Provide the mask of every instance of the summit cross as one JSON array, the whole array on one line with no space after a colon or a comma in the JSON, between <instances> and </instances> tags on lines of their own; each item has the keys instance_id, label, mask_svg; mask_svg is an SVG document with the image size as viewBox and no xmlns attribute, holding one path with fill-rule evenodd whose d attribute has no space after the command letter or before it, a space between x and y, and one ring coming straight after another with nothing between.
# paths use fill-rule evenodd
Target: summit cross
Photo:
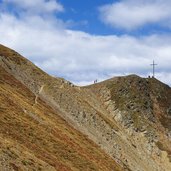
<instances>
[{"instance_id":1,"label":"summit cross","mask_svg":"<svg viewBox=\"0 0 171 171\"><path fill-rule=\"evenodd\" d=\"M157 64L156 65L153 59L153 63L149 65L153 66L153 77L155 77L155 67Z\"/></svg>"}]
</instances>

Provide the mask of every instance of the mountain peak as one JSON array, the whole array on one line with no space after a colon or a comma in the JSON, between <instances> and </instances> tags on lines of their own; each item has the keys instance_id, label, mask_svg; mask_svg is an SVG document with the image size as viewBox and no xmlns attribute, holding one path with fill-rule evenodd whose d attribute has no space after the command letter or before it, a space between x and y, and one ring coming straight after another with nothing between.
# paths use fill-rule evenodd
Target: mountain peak
<instances>
[{"instance_id":1,"label":"mountain peak","mask_svg":"<svg viewBox=\"0 0 171 171\"><path fill-rule=\"evenodd\" d=\"M10 170L14 169L27 170L39 169L46 170L80 170L125 171L134 170L145 171L149 170L152 171L161 170L166 171L171 170L171 129L170 125L171 121L171 88L154 78L142 78L136 75L132 75L120 77L116 77L90 86L82 87L75 86L61 78L54 78L46 73L16 52L1 45L0 48L0 100L1 104L0 109L0 170Z\"/></svg>"}]
</instances>

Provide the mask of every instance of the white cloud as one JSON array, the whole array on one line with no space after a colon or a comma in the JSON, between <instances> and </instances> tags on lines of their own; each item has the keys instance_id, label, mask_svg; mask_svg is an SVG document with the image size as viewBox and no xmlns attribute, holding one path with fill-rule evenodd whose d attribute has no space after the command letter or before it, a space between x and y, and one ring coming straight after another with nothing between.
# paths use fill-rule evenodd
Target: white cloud
<instances>
[{"instance_id":1,"label":"white cloud","mask_svg":"<svg viewBox=\"0 0 171 171\"><path fill-rule=\"evenodd\" d=\"M105 5L99 8L101 19L104 23L113 27L117 28L117 27L129 30L135 29L148 24L152 24L161 23L161 22L171 20L171 1L169 0L138 0L140 1L134 0L121 0L121 1L110 4Z\"/></svg>"},{"instance_id":2,"label":"white cloud","mask_svg":"<svg viewBox=\"0 0 171 171\"><path fill-rule=\"evenodd\" d=\"M160 73L156 73L156 77L163 82L169 84L171 87L170 79L171 81L171 72L158 72Z\"/></svg>"},{"instance_id":3,"label":"white cloud","mask_svg":"<svg viewBox=\"0 0 171 171\"><path fill-rule=\"evenodd\" d=\"M11 4L15 6L16 10L18 10L18 8L25 11L25 12L29 12L31 14L44 14L56 12L60 12L64 11L64 9L62 5L58 2L55 0L47 0L49 1L45 0L3 0L3 4L6 5L7 5Z\"/></svg>"},{"instance_id":4,"label":"white cloud","mask_svg":"<svg viewBox=\"0 0 171 171\"><path fill-rule=\"evenodd\" d=\"M86 33L85 32L69 30L65 28L65 24L63 22L52 17L49 21L37 14L31 16L27 15L25 17L19 18L11 14L0 12L0 34L1 36L0 43L10 47L21 53L35 63L44 70L53 75L63 77L78 84L93 83L94 79L102 80L118 75L122 75L130 73L133 73L147 76L152 69L150 65L153 59L158 63L157 70L157 77L171 85L171 70L169 66L171 59L169 55L171 52L171 36L154 35L141 37L138 38L126 35L120 36L113 35L109 36L97 36ZM168 77L168 81L166 78L166 72Z\"/></svg>"}]
</instances>

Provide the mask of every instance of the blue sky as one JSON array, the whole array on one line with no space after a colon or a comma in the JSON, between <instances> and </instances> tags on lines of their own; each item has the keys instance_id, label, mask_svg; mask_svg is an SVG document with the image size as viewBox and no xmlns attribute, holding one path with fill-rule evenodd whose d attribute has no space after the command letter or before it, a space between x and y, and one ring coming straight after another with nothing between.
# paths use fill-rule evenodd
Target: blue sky
<instances>
[{"instance_id":1,"label":"blue sky","mask_svg":"<svg viewBox=\"0 0 171 171\"><path fill-rule=\"evenodd\" d=\"M63 0L59 1L62 2L66 8L66 12L59 14L59 18L60 16L64 21L71 20L76 23L70 26L71 29L76 30L81 30L87 32L91 34L99 35L107 35L115 33L120 34L120 30L115 30L109 27L108 27L101 22L98 13L98 7L102 6L104 4L113 2L110 0L88 0L84 2L83 1L79 1L75 2L75 0Z\"/></svg>"},{"instance_id":2,"label":"blue sky","mask_svg":"<svg viewBox=\"0 0 171 171\"><path fill-rule=\"evenodd\" d=\"M59 17L65 21L71 20L76 23L70 26L71 29L76 30L81 30L87 32L91 34L100 35L109 35L113 34L118 35L127 34L135 36L149 35L152 34L162 34L171 33L171 30L166 27L161 26L160 23L153 23L146 25L142 26L135 30L126 30L122 28L114 28L101 22L99 14L99 8L107 4L113 4L118 3L123 1L115 0L88 0L84 2L80 0L76 2L74 1L76 0L60 0L65 7L66 5L66 12L58 14Z\"/></svg>"},{"instance_id":3,"label":"blue sky","mask_svg":"<svg viewBox=\"0 0 171 171\"><path fill-rule=\"evenodd\" d=\"M5 45L14 49L29 59L45 71L52 75L63 77L77 84L82 85L91 84L96 78L100 81L114 76L132 74L136 74L145 77L152 74L152 69L150 65L154 59L158 65L156 68L156 77L171 86L171 69L170 65L171 61L171 1L169 0L96 0L88 0L84 1L80 0L15 0L0 0L0 43Z\"/></svg>"}]
</instances>

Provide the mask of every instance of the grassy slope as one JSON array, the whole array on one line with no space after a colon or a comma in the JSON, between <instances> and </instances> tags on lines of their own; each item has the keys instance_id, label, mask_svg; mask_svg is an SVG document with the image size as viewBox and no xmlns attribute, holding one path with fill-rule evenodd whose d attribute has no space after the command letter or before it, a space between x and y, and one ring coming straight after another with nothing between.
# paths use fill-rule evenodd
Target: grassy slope
<instances>
[{"instance_id":1,"label":"grassy slope","mask_svg":"<svg viewBox=\"0 0 171 171\"><path fill-rule=\"evenodd\" d=\"M38 104L33 106L35 95L30 92L24 85L28 86L28 88L36 94L40 90L40 86L44 86L44 100L48 102L47 94L50 99L54 99L55 103L59 104L61 108L67 111L67 116L71 115L71 112L77 114L78 107L82 111L87 108L86 113L95 106L98 108L95 103L100 99L99 92L105 87L110 90L111 100L115 102L116 107L122 111L129 111L129 115L124 115L124 120L128 120L131 118L134 128L139 131L143 131L145 129L151 130L160 129L155 126L158 124L153 124L155 117L165 126L169 127L170 123L166 117L165 119L166 110L169 106L171 101L169 94L171 89L161 83L160 85L157 80L153 79L149 81L136 76L122 77L112 79L99 84L92 85L88 88L95 90L97 96L92 95L91 99L89 92L79 91L79 89L73 88L58 78L53 78L42 71L30 62L14 51L0 45L0 55L4 56L2 59L6 69L23 83L22 84L16 80L10 75L3 71L2 73L6 74L5 79L1 82L6 82L3 89L4 93L2 96L7 97L1 101L7 101L6 105L10 104L15 107L9 111L10 114L17 109L19 111L13 115L17 118L20 113L22 117L21 123L17 121L11 126L10 130L14 128L19 132L20 128L23 132L23 136L28 135L28 138L24 137L23 143L17 140L17 143L12 135L6 137L7 141L13 144L13 149L16 149L18 142L22 145L18 150L21 154L21 159L20 163L27 168L29 167L30 160L27 156L31 155L34 160L34 164L36 168L44 168L44 170L52 170L52 168L46 168L47 163L58 170L67 170L71 169L78 170L115 170L114 168L116 164L111 165L112 160L109 161L106 157L101 157L105 154L97 148L94 143L90 142L86 137L82 136L79 132L68 126L68 124L58 116L58 111L54 111L46 104L42 100L38 99ZM169 143L167 143L164 136L158 144L161 149L170 153ZM114 128L117 124L108 116L99 114L104 121ZM4 135L0 133L0 141L3 147L4 148ZM4 128L4 131L7 129L6 135L10 132L7 127L12 124L2 124ZM27 154L22 153L22 148L26 148ZM7 109L0 108L0 112ZM62 100L58 99L62 94ZM8 121L10 121L11 115L9 115ZM87 93L87 98L85 98L85 93ZM161 133L163 130L163 126L160 131ZM20 84L17 88L14 86ZM20 126L15 128L16 124ZM33 153L32 149L36 149Z\"/></svg>"},{"instance_id":2,"label":"grassy slope","mask_svg":"<svg viewBox=\"0 0 171 171\"><path fill-rule=\"evenodd\" d=\"M65 170L103 170L101 171L110 170L121 170L113 160L108 156L96 145L85 136L70 126L52 110L49 106L39 99L37 104L33 106L35 95L17 80L9 74L1 67L0 70L0 119L0 169L11 168L20 170L24 170L27 168L31 170L51 170L55 169L60 171Z\"/></svg>"}]
</instances>

